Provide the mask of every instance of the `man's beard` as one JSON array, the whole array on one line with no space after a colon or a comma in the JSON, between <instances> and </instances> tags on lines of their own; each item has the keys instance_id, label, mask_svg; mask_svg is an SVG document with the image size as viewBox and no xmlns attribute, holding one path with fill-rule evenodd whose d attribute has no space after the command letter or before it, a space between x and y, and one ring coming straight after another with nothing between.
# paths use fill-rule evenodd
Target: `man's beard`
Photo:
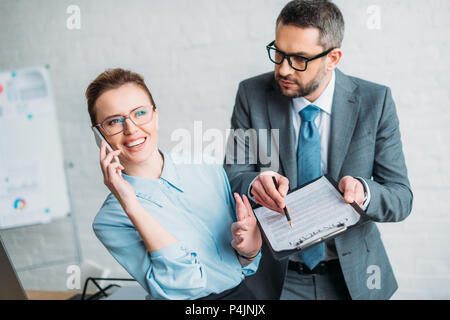
<instances>
[{"instance_id":1,"label":"man's beard","mask_svg":"<svg viewBox=\"0 0 450 320\"><path fill-rule=\"evenodd\" d=\"M322 83L325 78L326 72L324 64L315 77L310 81L304 85L300 84L297 80L287 77L282 77L277 74L275 74L276 83L281 93L286 96L290 98L294 98L303 97L307 96L313 93ZM280 79L288 81L293 82L298 85L298 89L294 92L289 94L284 92L279 82Z\"/></svg>"}]
</instances>

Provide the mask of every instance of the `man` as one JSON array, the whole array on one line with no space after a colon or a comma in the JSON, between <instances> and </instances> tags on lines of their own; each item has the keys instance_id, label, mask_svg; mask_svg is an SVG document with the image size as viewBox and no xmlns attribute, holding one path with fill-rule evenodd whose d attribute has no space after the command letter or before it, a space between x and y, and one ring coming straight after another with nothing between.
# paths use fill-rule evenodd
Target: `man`
<instances>
[{"instance_id":1,"label":"man","mask_svg":"<svg viewBox=\"0 0 450 320\"><path fill-rule=\"evenodd\" d=\"M357 202L372 220L331 240L294 255L283 261L274 260L266 244L262 247L263 255L258 272L246 280L259 299L389 299L397 289L397 284L375 222L394 222L404 220L411 211L413 198L403 154L396 108L389 88L344 74L337 67L342 55L341 47L344 31L344 21L340 10L330 1L295 0L288 3L281 12L276 23L276 40L267 46L269 57L275 64L275 71L240 82L231 122L233 129L279 130L279 139L270 138L268 146L259 136L249 142L234 134L229 141L224 165L233 191L248 195L253 201L281 213L288 189L298 187L326 173L337 181L347 203ZM260 157L264 152L278 154L279 165L271 172ZM255 160L244 163L233 161L235 149L239 152L249 152L244 158ZM275 188L272 177L276 177L279 187Z\"/></svg>"}]
</instances>

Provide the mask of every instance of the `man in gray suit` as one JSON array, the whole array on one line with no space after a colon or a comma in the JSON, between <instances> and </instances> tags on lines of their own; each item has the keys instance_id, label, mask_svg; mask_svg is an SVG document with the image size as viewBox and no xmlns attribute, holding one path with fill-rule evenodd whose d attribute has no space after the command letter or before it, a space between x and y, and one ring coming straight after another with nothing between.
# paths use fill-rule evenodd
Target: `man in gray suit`
<instances>
[{"instance_id":1,"label":"man in gray suit","mask_svg":"<svg viewBox=\"0 0 450 320\"><path fill-rule=\"evenodd\" d=\"M279 15L276 25L276 40L267 46L270 60L275 63L275 71L242 81L239 86L231 122L232 128L244 133L249 130L264 131L278 129L279 134L263 140L263 135L230 135L224 166L234 192L247 195L255 202L281 213L287 191L327 173L337 181L347 203L357 202L372 220L331 240L281 261L274 260L265 242L262 249L263 255L258 272L245 281L259 299L389 299L397 289L397 284L375 222L396 222L405 219L411 211L413 196L407 175L395 105L389 88L344 74L337 67L342 55L341 47L344 31L344 21L340 10L330 1L295 0L287 4ZM268 165L261 154L271 154L272 163ZM243 154L245 161L235 161L235 152ZM272 176L276 177L279 186L277 190L272 181Z\"/></svg>"}]
</instances>

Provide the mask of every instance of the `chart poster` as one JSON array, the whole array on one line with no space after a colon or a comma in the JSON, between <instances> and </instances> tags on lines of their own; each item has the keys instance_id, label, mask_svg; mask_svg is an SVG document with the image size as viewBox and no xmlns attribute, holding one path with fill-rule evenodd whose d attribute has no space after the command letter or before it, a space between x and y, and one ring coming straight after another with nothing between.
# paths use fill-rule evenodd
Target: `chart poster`
<instances>
[{"instance_id":1,"label":"chart poster","mask_svg":"<svg viewBox=\"0 0 450 320\"><path fill-rule=\"evenodd\" d=\"M43 67L37 67L0 72L0 229L9 228L38 223L46 223L55 218L66 216L70 211L67 186L55 108L48 70Z\"/></svg>"}]
</instances>

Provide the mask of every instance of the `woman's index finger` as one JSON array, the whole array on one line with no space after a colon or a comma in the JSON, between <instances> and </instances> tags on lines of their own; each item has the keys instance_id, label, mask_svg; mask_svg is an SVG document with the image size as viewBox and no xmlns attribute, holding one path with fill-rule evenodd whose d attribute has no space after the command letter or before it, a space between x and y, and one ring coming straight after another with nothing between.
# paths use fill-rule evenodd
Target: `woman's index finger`
<instances>
[{"instance_id":1,"label":"woman's index finger","mask_svg":"<svg viewBox=\"0 0 450 320\"><path fill-rule=\"evenodd\" d=\"M245 206L239 194L235 193L234 192L234 197L236 201L236 213L237 219L238 221L242 221L246 216L244 210L245 212Z\"/></svg>"}]
</instances>

